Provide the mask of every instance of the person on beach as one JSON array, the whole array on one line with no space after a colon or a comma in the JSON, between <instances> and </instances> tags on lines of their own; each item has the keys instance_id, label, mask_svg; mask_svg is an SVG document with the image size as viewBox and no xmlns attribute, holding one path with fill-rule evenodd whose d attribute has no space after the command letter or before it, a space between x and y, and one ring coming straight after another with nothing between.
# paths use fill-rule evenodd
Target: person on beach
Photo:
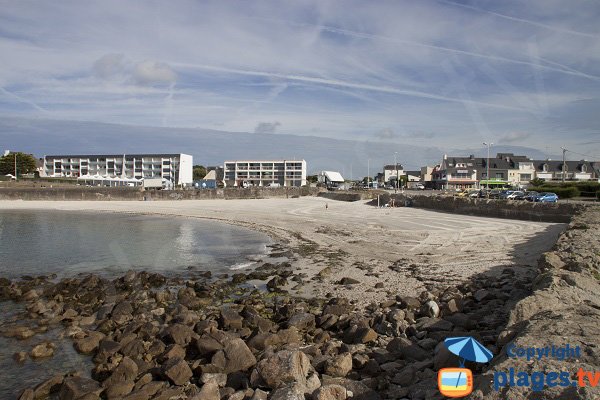
<instances>
[{"instance_id":1,"label":"person on beach","mask_svg":"<svg viewBox=\"0 0 600 400\"><path fill-rule=\"evenodd\" d=\"M327 211L328 207L328 203L325 204L325 208Z\"/></svg>"}]
</instances>

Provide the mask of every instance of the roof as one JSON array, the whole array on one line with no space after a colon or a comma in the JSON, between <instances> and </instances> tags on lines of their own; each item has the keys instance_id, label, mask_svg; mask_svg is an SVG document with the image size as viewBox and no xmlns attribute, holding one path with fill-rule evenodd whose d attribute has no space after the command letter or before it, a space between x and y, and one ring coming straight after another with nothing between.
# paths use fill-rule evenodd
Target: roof
<instances>
[{"instance_id":1,"label":"roof","mask_svg":"<svg viewBox=\"0 0 600 400\"><path fill-rule=\"evenodd\" d=\"M344 179L340 173L335 171L321 171L320 175L324 176L331 182L344 182Z\"/></svg>"},{"instance_id":2,"label":"roof","mask_svg":"<svg viewBox=\"0 0 600 400\"><path fill-rule=\"evenodd\" d=\"M397 167L399 170L403 170L405 168L399 163L398 162L397 166L393 164L384 165L384 170L396 170Z\"/></svg>"},{"instance_id":3,"label":"roof","mask_svg":"<svg viewBox=\"0 0 600 400\"><path fill-rule=\"evenodd\" d=\"M214 170L210 170L205 176L203 179L206 180L216 180L216 171Z\"/></svg>"},{"instance_id":4,"label":"roof","mask_svg":"<svg viewBox=\"0 0 600 400\"><path fill-rule=\"evenodd\" d=\"M121 158L125 155L127 157L177 157L183 155L188 155L181 153L140 153L136 154L130 153L121 153L117 154L74 154L52 155L47 155L43 158L95 158L99 157L112 158Z\"/></svg>"},{"instance_id":5,"label":"roof","mask_svg":"<svg viewBox=\"0 0 600 400\"><path fill-rule=\"evenodd\" d=\"M561 172L563 168L563 161L559 160L533 160L535 171L544 172L543 167L546 163L548 172ZM571 171L573 172L577 171L582 172L582 166L585 165L587 169L587 173L593 172L594 169L596 169L594 163L588 161L582 160L584 161L565 161L567 167L567 171Z\"/></svg>"}]
</instances>

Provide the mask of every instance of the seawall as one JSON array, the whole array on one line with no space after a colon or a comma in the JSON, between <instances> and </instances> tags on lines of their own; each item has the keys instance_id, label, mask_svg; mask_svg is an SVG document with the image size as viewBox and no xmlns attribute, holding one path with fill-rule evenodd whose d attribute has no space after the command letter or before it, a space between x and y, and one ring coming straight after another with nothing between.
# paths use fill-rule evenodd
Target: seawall
<instances>
[{"instance_id":1,"label":"seawall","mask_svg":"<svg viewBox=\"0 0 600 400\"><path fill-rule=\"evenodd\" d=\"M582 204L562 202L554 203L536 203L524 201L510 201L490 199L474 199L443 196L434 196L395 194L385 194L380 197L380 204L388 204L393 199L396 205L409 206L444 212L476 216L513 219L544 222L569 223L574 215L583 211L586 206ZM376 206L376 199L369 203Z\"/></svg>"},{"instance_id":2,"label":"seawall","mask_svg":"<svg viewBox=\"0 0 600 400\"><path fill-rule=\"evenodd\" d=\"M164 200L192 200L215 199L246 199L269 198L280 198L306 196L314 196L318 194L320 188L300 187L262 188L258 187L246 188L230 188L191 190L177 190L173 191L163 190L152 190L146 191L134 188L111 188L89 187L62 187L60 188L0 188L0 200L23 200L27 201L34 200L69 200L73 201L82 200L97 200L101 201L120 200L142 201L147 200L157 201Z\"/></svg>"}]
</instances>

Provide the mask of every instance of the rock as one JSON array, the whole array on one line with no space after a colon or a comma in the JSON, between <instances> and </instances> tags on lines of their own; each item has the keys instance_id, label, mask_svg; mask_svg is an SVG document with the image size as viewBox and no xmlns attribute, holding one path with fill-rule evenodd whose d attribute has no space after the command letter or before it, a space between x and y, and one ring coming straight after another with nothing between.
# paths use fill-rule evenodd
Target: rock
<instances>
[{"instance_id":1,"label":"rock","mask_svg":"<svg viewBox=\"0 0 600 400\"><path fill-rule=\"evenodd\" d=\"M134 387L134 382L130 381L126 381L122 382L118 382L110 385L105 389L104 394L105 397L110 400L115 399L121 399L125 396L131 392Z\"/></svg>"},{"instance_id":2,"label":"rock","mask_svg":"<svg viewBox=\"0 0 600 400\"><path fill-rule=\"evenodd\" d=\"M326 385L316 390L313 394L313 400L345 400L348 398L347 394L347 390L343 386L332 384Z\"/></svg>"},{"instance_id":3,"label":"rock","mask_svg":"<svg viewBox=\"0 0 600 400\"><path fill-rule=\"evenodd\" d=\"M173 358L164 363L162 367L162 371L163 375L171 381L175 385L182 385L187 382L193 375L192 371L186 361L182 359L178 358Z\"/></svg>"},{"instance_id":4,"label":"rock","mask_svg":"<svg viewBox=\"0 0 600 400\"><path fill-rule=\"evenodd\" d=\"M55 375L36 386L34 390L34 399L45 399L51 394L59 391L64 379L63 375Z\"/></svg>"},{"instance_id":5,"label":"rock","mask_svg":"<svg viewBox=\"0 0 600 400\"><path fill-rule=\"evenodd\" d=\"M323 386L335 384L344 387L349 392L348 394L352 393L352 396L347 396L352 400L381 400L381 397L373 390L368 387L363 383L345 378L328 378L323 380Z\"/></svg>"},{"instance_id":6,"label":"rock","mask_svg":"<svg viewBox=\"0 0 600 400\"><path fill-rule=\"evenodd\" d=\"M359 284L360 282L360 281L353 278L345 277L343 277L338 283L338 284L343 285L350 285Z\"/></svg>"},{"instance_id":7,"label":"rock","mask_svg":"<svg viewBox=\"0 0 600 400\"><path fill-rule=\"evenodd\" d=\"M237 330L242 329L243 325L243 320L242 316L240 316L238 312L228 307L226 307L221 309L220 314L221 314L220 319L220 323L223 329L233 329Z\"/></svg>"},{"instance_id":8,"label":"rock","mask_svg":"<svg viewBox=\"0 0 600 400\"><path fill-rule=\"evenodd\" d=\"M109 378L105 380L101 385L106 388L122 382L133 382L138 374L138 366L132 359L128 357L124 357L121 361L119 365L115 368ZM133 387L133 384L132 387L127 393L129 393Z\"/></svg>"},{"instance_id":9,"label":"rock","mask_svg":"<svg viewBox=\"0 0 600 400\"><path fill-rule=\"evenodd\" d=\"M33 348L30 353L31 358L45 358L53 356L54 352L54 344L53 344L49 342L44 342L33 347Z\"/></svg>"},{"instance_id":10,"label":"rock","mask_svg":"<svg viewBox=\"0 0 600 400\"><path fill-rule=\"evenodd\" d=\"M80 399L87 395L93 395L98 396L102 391L102 389L98 383L94 380L76 376L65 378L60 390L59 395L59 400L73 400Z\"/></svg>"},{"instance_id":11,"label":"rock","mask_svg":"<svg viewBox=\"0 0 600 400\"><path fill-rule=\"evenodd\" d=\"M356 334L356 343L366 344L367 343L374 342L376 341L378 337L377 332L370 328L359 328Z\"/></svg>"},{"instance_id":12,"label":"rock","mask_svg":"<svg viewBox=\"0 0 600 400\"><path fill-rule=\"evenodd\" d=\"M286 285L287 285L287 279L283 277L279 276L276 276L269 280L266 285L267 287L270 291L274 291Z\"/></svg>"},{"instance_id":13,"label":"rock","mask_svg":"<svg viewBox=\"0 0 600 400\"><path fill-rule=\"evenodd\" d=\"M404 359L421 361L426 359L430 357L430 354L419 346L406 338L399 337L391 340L386 347L389 352L397 355Z\"/></svg>"},{"instance_id":14,"label":"rock","mask_svg":"<svg viewBox=\"0 0 600 400\"><path fill-rule=\"evenodd\" d=\"M408 296L399 297L400 303L405 309L413 310L417 310L421 306L421 302L416 298Z\"/></svg>"},{"instance_id":15,"label":"rock","mask_svg":"<svg viewBox=\"0 0 600 400\"><path fill-rule=\"evenodd\" d=\"M27 353L23 351L19 351L21 352L14 353L13 356L13 360L14 360L19 363L21 363L25 361L27 357Z\"/></svg>"},{"instance_id":16,"label":"rock","mask_svg":"<svg viewBox=\"0 0 600 400\"><path fill-rule=\"evenodd\" d=\"M269 396L269 400L305 400L304 390L302 386L298 384L292 384L292 385L284 387L279 388L273 391Z\"/></svg>"},{"instance_id":17,"label":"rock","mask_svg":"<svg viewBox=\"0 0 600 400\"><path fill-rule=\"evenodd\" d=\"M302 352L298 351L283 350L260 361L256 367L256 371L267 387L273 389L287 385L296 382L302 385L306 385L306 380L311 368L310 361L306 355Z\"/></svg>"},{"instance_id":18,"label":"rock","mask_svg":"<svg viewBox=\"0 0 600 400\"><path fill-rule=\"evenodd\" d=\"M132 314L133 310L131 303L128 301L122 301L113 308L111 312L111 319L116 323L120 325L125 323L133 318Z\"/></svg>"},{"instance_id":19,"label":"rock","mask_svg":"<svg viewBox=\"0 0 600 400\"><path fill-rule=\"evenodd\" d=\"M473 296L477 302L480 302L484 300L493 298L493 294L489 291L485 289L481 289L477 291L476 291Z\"/></svg>"},{"instance_id":20,"label":"rock","mask_svg":"<svg viewBox=\"0 0 600 400\"><path fill-rule=\"evenodd\" d=\"M437 332L444 331L449 331L453 329L453 325L450 321L437 318L427 318L427 317L419 320L416 325L416 329L419 331Z\"/></svg>"},{"instance_id":21,"label":"rock","mask_svg":"<svg viewBox=\"0 0 600 400\"><path fill-rule=\"evenodd\" d=\"M438 305L435 301L431 300L430 300L423 304L421 308L421 314L429 317L436 318L438 317L440 313L440 309Z\"/></svg>"},{"instance_id":22,"label":"rock","mask_svg":"<svg viewBox=\"0 0 600 400\"><path fill-rule=\"evenodd\" d=\"M34 331L28 327L24 326L15 326L5 329L1 334L6 337L13 337L19 340L24 340L29 338L35 335L35 331Z\"/></svg>"},{"instance_id":23,"label":"rock","mask_svg":"<svg viewBox=\"0 0 600 400\"><path fill-rule=\"evenodd\" d=\"M299 330L309 330L315 328L315 316L310 313L297 313L290 318L287 323L287 327L289 328L293 327Z\"/></svg>"},{"instance_id":24,"label":"rock","mask_svg":"<svg viewBox=\"0 0 600 400\"><path fill-rule=\"evenodd\" d=\"M335 377L345 377L352 369L352 355L349 353L344 353L334 357L326 361L324 370L326 374Z\"/></svg>"},{"instance_id":25,"label":"rock","mask_svg":"<svg viewBox=\"0 0 600 400\"><path fill-rule=\"evenodd\" d=\"M228 378L227 374L223 373L210 373L206 372L201 374L199 381L205 384L209 382L215 382L218 386L219 387L226 387Z\"/></svg>"},{"instance_id":26,"label":"rock","mask_svg":"<svg viewBox=\"0 0 600 400\"><path fill-rule=\"evenodd\" d=\"M244 341L241 339L234 339L227 342L223 350L226 362L225 363L225 372L228 373L239 371L244 371L257 364L257 361L255 357Z\"/></svg>"},{"instance_id":27,"label":"rock","mask_svg":"<svg viewBox=\"0 0 600 400\"><path fill-rule=\"evenodd\" d=\"M163 331L162 335L165 339L171 343L174 343L184 347L188 345L192 340L198 336L191 328L185 325L179 324L174 324L169 326Z\"/></svg>"},{"instance_id":28,"label":"rock","mask_svg":"<svg viewBox=\"0 0 600 400\"><path fill-rule=\"evenodd\" d=\"M409 365L403 369L392 378L392 382L401 386L404 387L410 386L414 382L415 376L415 370L413 366Z\"/></svg>"},{"instance_id":29,"label":"rock","mask_svg":"<svg viewBox=\"0 0 600 400\"><path fill-rule=\"evenodd\" d=\"M211 381L203 385L199 393L192 400L220 400L221 398L218 385L213 381Z\"/></svg>"},{"instance_id":30,"label":"rock","mask_svg":"<svg viewBox=\"0 0 600 400\"><path fill-rule=\"evenodd\" d=\"M87 337L79 339L74 342L74 346L77 351L84 354L89 354L95 351L99 346L100 341L106 336L102 332L89 331Z\"/></svg>"},{"instance_id":31,"label":"rock","mask_svg":"<svg viewBox=\"0 0 600 400\"><path fill-rule=\"evenodd\" d=\"M22 392L18 399L21 400L33 400L35 399L34 395L34 391L31 389L27 389Z\"/></svg>"},{"instance_id":32,"label":"rock","mask_svg":"<svg viewBox=\"0 0 600 400\"><path fill-rule=\"evenodd\" d=\"M260 389L256 389L253 394L250 400L267 400L268 396L268 393Z\"/></svg>"},{"instance_id":33,"label":"rock","mask_svg":"<svg viewBox=\"0 0 600 400\"><path fill-rule=\"evenodd\" d=\"M208 336L204 336L196 340L196 347L198 351L203 357L210 356L216 352L223 349L223 345L213 338Z\"/></svg>"}]
</instances>

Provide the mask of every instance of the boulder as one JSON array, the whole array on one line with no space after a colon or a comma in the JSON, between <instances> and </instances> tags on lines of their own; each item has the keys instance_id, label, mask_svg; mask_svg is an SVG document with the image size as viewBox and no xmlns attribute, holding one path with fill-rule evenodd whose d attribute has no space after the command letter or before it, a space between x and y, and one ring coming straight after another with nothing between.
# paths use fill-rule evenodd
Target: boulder
<instances>
[{"instance_id":1,"label":"boulder","mask_svg":"<svg viewBox=\"0 0 600 400\"><path fill-rule=\"evenodd\" d=\"M195 400L220 400L221 398L219 390L219 387L216 382L212 381L204 384L198 394L191 399Z\"/></svg>"},{"instance_id":2,"label":"boulder","mask_svg":"<svg viewBox=\"0 0 600 400\"><path fill-rule=\"evenodd\" d=\"M100 342L105 336L102 332L89 331L87 337L79 339L74 342L74 346L77 351L84 354L89 354L95 351L99 346Z\"/></svg>"},{"instance_id":3,"label":"boulder","mask_svg":"<svg viewBox=\"0 0 600 400\"><path fill-rule=\"evenodd\" d=\"M342 386L333 384L323 386L316 390L313 394L313 400L346 400L348 397L348 393L346 389Z\"/></svg>"},{"instance_id":4,"label":"boulder","mask_svg":"<svg viewBox=\"0 0 600 400\"><path fill-rule=\"evenodd\" d=\"M175 385L182 385L188 381L193 375L193 373L186 361L182 359L178 358L173 358L164 363L162 367L162 371L163 375L171 381Z\"/></svg>"},{"instance_id":5,"label":"boulder","mask_svg":"<svg viewBox=\"0 0 600 400\"><path fill-rule=\"evenodd\" d=\"M287 386L276 389L269 395L269 400L305 400L304 390L302 386L298 384L292 384L289 386Z\"/></svg>"},{"instance_id":6,"label":"boulder","mask_svg":"<svg viewBox=\"0 0 600 400\"><path fill-rule=\"evenodd\" d=\"M52 393L59 391L64 379L63 375L56 375L52 377L37 385L34 390L34 399L44 399L48 397Z\"/></svg>"},{"instance_id":7,"label":"boulder","mask_svg":"<svg viewBox=\"0 0 600 400\"><path fill-rule=\"evenodd\" d=\"M198 336L191 328L185 325L179 324L174 324L169 326L163 330L162 335L168 342L177 344L184 347L188 345L192 340Z\"/></svg>"},{"instance_id":8,"label":"boulder","mask_svg":"<svg viewBox=\"0 0 600 400\"><path fill-rule=\"evenodd\" d=\"M223 350L223 352L225 359L225 372L228 373L239 371L244 371L257 364L257 361L255 357L244 341L241 339L234 339L227 342Z\"/></svg>"},{"instance_id":9,"label":"boulder","mask_svg":"<svg viewBox=\"0 0 600 400\"><path fill-rule=\"evenodd\" d=\"M33 347L33 348L30 353L31 358L45 358L53 356L54 352L55 345L49 342L44 342Z\"/></svg>"},{"instance_id":10,"label":"boulder","mask_svg":"<svg viewBox=\"0 0 600 400\"><path fill-rule=\"evenodd\" d=\"M303 330L310 330L315 328L315 316L310 313L296 313L288 320L287 325L288 328L294 327L300 331Z\"/></svg>"},{"instance_id":11,"label":"boulder","mask_svg":"<svg viewBox=\"0 0 600 400\"><path fill-rule=\"evenodd\" d=\"M65 378L60 390L59 395L59 400L73 400L80 399L87 395L99 396L103 389L100 386L96 380L75 376Z\"/></svg>"},{"instance_id":12,"label":"boulder","mask_svg":"<svg viewBox=\"0 0 600 400\"><path fill-rule=\"evenodd\" d=\"M228 307L223 307L220 312L220 324L223 329L233 329L237 330L242 329L243 325L243 319L238 312Z\"/></svg>"},{"instance_id":13,"label":"boulder","mask_svg":"<svg viewBox=\"0 0 600 400\"><path fill-rule=\"evenodd\" d=\"M349 353L344 353L330 359L326 361L324 370L326 374L335 377L345 377L352 369L352 355Z\"/></svg>"},{"instance_id":14,"label":"boulder","mask_svg":"<svg viewBox=\"0 0 600 400\"><path fill-rule=\"evenodd\" d=\"M256 371L267 387L274 389L288 385L296 382L304 386L307 384L307 377L311 368L310 361L306 355L302 352L298 351L283 350L260 361L256 367Z\"/></svg>"},{"instance_id":15,"label":"boulder","mask_svg":"<svg viewBox=\"0 0 600 400\"><path fill-rule=\"evenodd\" d=\"M109 378L106 379L102 384L103 387L107 388L121 382L133 382L137 376L138 372L138 366L132 359L128 357L124 357L119 364L113 371ZM130 389L127 393L128 393L132 390Z\"/></svg>"},{"instance_id":16,"label":"boulder","mask_svg":"<svg viewBox=\"0 0 600 400\"><path fill-rule=\"evenodd\" d=\"M358 280L353 278L347 277L343 277L338 283L341 285L353 285L358 284L361 282Z\"/></svg>"}]
</instances>

